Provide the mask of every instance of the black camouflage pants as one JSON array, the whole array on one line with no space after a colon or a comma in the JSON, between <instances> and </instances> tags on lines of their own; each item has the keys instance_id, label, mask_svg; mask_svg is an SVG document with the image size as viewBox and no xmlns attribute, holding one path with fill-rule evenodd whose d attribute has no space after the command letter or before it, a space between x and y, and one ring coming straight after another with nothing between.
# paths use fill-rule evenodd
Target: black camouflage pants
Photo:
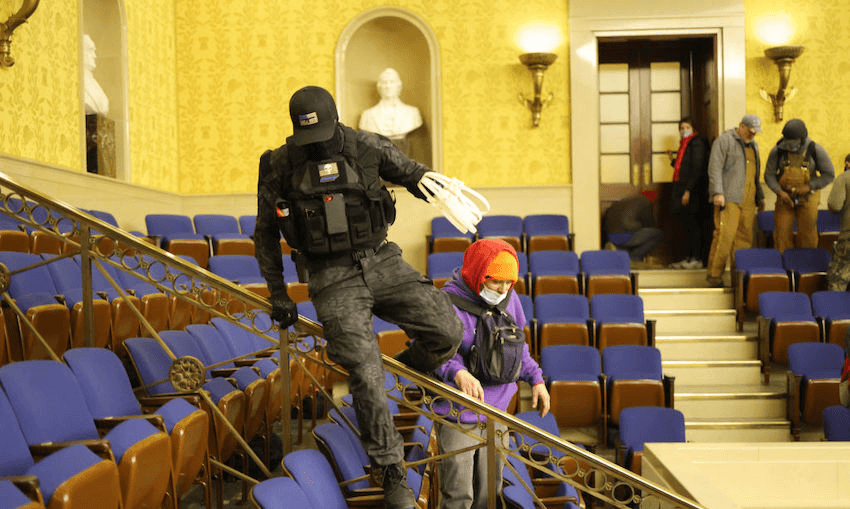
<instances>
[{"instance_id":1,"label":"black camouflage pants","mask_svg":"<svg viewBox=\"0 0 850 509\"><path fill-rule=\"evenodd\" d=\"M328 356L350 372L349 388L352 395L361 434L361 442L374 465L388 465L403 461L403 440L395 427L387 405L381 354L373 328L373 314L400 327L414 342L413 350L422 370L433 370L454 355L462 338L463 328L447 296L402 259L400 247L393 243L387 243L373 256L365 258L357 265L328 267L317 270L311 267L309 292L328 343Z\"/></svg>"},{"instance_id":2,"label":"black camouflage pants","mask_svg":"<svg viewBox=\"0 0 850 509\"><path fill-rule=\"evenodd\" d=\"M847 290L850 283L850 237L846 238L841 238L834 243L833 251L827 273L828 285L828 290L843 291Z\"/></svg>"}]
</instances>

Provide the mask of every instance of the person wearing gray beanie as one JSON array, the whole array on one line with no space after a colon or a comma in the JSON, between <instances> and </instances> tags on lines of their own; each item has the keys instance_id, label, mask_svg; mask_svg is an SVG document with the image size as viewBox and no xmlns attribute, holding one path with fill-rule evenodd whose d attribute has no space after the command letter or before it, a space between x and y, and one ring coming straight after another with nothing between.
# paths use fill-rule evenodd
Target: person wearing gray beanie
<instances>
[{"instance_id":1,"label":"person wearing gray beanie","mask_svg":"<svg viewBox=\"0 0 850 509\"><path fill-rule=\"evenodd\" d=\"M833 181L835 173L832 162L824 149L809 138L806 125L800 118L788 120L783 128L781 138L769 154L765 168L765 183L777 196L774 217L775 226L774 235L774 247L781 252L790 247L818 247L817 216L821 189ZM794 236L794 227L795 219L797 224L796 240Z\"/></svg>"}]
</instances>

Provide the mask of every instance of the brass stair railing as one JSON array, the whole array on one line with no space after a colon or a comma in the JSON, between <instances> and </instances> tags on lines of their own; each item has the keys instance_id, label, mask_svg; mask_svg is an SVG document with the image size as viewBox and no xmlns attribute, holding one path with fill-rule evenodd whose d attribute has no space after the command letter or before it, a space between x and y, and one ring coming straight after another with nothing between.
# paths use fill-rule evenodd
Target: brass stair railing
<instances>
[{"instance_id":1,"label":"brass stair railing","mask_svg":"<svg viewBox=\"0 0 850 509\"><path fill-rule=\"evenodd\" d=\"M98 296L92 289L92 270L98 270L122 298L130 304L128 292L110 276L107 265L131 275L154 286L167 295L190 305L212 317L220 317L268 340L270 348L280 348L281 360L288 359L303 371L315 389L330 405L337 406L324 384L316 374L316 369L346 377L347 373L328 359L321 325L300 315L293 330L282 330L267 318L272 308L268 300L78 209L18 184L0 172L0 213L7 215L29 228L54 238L63 246L59 258L79 254L81 263L85 320L83 336L87 345L94 345L92 302ZM485 439L473 434L481 444L474 448L485 448L490 478L496 478L497 458L515 457L541 474L573 484L584 497L616 507L667 508L701 508L699 504L637 475L605 459L470 397L451 387L413 370L384 355L384 368L394 376L394 387L403 395L387 394L408 412L426 415L438 425L451 427L465 433L475 428L486 430ZM223 364L204 366L197 358L176 356L141 312L131 305L147 334L157 341L173 361L169 380L158 381L148 386L169 382L179 391L198 391L222 423L228 421L201 387L206 370ZM21 328L28 330L44 348L50 347L8 293L10 279L31 267L10 271L0 263L0 289L5 304L17 317ZM283 455L292 451L290 371L284 364L281 374L282 407L281 412ZM228 430L266 477L273 475L234 427L228 423ZM477 422L457 424L458 410L446 412L440 409L448 402L464 407L463 414L478 416ZM259 481L216 461L215 466L249 482ZM495 508L498 491L491 484L490 506ZM525 486L538 506L545 507L530 486ZM435 455L420 461L438 464L443 455ZM59 361L62 354L50 351L50 357ZM496 422L505 427L506 431L497 431Z\"/></svg>"}]
</instances>

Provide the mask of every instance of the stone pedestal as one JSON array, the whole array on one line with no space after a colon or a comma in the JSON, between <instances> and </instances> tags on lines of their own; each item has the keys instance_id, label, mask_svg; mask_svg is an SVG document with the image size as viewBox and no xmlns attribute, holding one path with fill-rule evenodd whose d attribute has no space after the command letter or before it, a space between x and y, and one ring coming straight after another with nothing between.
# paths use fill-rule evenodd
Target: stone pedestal
<instances>
[{"instance_id":1,"label":"stone pedestal","mask_svg":"<svg viewBox=\"0 0 850 509\"><path fill-rule=\"evenodd\" d=\"M100 114L87 114L86 119L86 136L87 172L115 178L116 173L115 129L114 121Z\"/></svg>"}]
</instances>

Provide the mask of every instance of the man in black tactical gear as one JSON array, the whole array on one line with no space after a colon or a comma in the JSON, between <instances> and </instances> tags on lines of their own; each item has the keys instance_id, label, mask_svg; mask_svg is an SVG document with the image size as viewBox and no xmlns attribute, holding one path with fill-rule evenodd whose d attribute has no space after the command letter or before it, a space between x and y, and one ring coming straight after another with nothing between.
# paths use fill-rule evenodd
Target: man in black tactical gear
<instances>
[{"instance_id":1,"label":"man in black tactical gear","mask_svg":"<svg viewBox=\"0 0 850 509\"><path fill-rule=\"evenodd\" d=\"M347 369L363 445L372 462L373 472L383 484L386 508L413 508L414 498L407 484L403 458L403 441L394 424L387 405L381 354L372 326L374 315L400 326L413 341L396 359L421 372L430 373L455 354L464 332L448 297L402 259L400 247L386 240L387 229L395 218L395 202L380 179L403 186L420 199L428 199L416 186L429 168L406 157L389 139L373 133L357 132L339 122L335 102L327 90L312 85L294 92L289 104L294 133L279 149L267 151L260 157L257 219L254 236L256 255L271 293L272 317L286 328L297 321L296 305L288 296L282 273L280 231L292 249L300 280L307 279L309 294L324 329L330 359Z\"/></svg>"}]
</instances>

